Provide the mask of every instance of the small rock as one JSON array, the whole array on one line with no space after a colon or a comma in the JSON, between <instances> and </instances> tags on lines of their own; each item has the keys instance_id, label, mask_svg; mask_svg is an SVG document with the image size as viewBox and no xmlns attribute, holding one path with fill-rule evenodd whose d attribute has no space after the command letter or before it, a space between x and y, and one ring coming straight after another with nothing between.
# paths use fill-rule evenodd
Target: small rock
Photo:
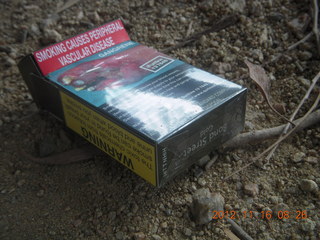
<instances>
[{"instance_id":1,"label":"small rock","mask_svg":"<svg viewBox=\"0 0 320 240\"><path fill-rule=\"evenodd\" d=\"M134 240L145 240L146 238L145 234L142 232L138 232L133 234L134 238Z\"/></svg>"},{"instance_id":2,"label":"small rock","mask_svg":"<svg viewBox=\"0 0 320 240\"><path fill-rule=\"evenodd\" d=\"M31 25L29 29L30 34L36 36L40 36L41 34L40 28L39 28L38 24L35 23L31 24Z\"/></svg>"},{"instance_id":3,"label":"small rock","mask_svg":"<svg viewBox=\"0 0 320 240\"><path fill-rule=\"evenodd\" d=\"M184 24L188 22L188 20L184 17L182 16L179 18L180 22Z\"/></svg>"},{"instance_id":4,"label":"small rock","mask_svg":"<svg viewBox=\"0 0 320 240\"><path fill-rule=\"evenodd\" d=\"M205 170L208 171L216 161L218 159L218 155L215 155L205 166Z\"/></svg>"},{"instance_id":5,"label":"small rock","mask_svg":"<svg viewBox=\"0 0 320 240\"><path fill-rule=\"evenodd\" d=\"M41 44L46 45L58 42L62 40L62 36L55 30L51 29L45 29L44 31L43 38L41 40Z\"/></svg>"},{"instance_id":6,"label":"small rock","mask_svg":"<svg viewBox=\"0 0 320 240\"><path fill-rule=\"evenodd\" d=\"M318 186L317 183L312 180L307 179L303 179L300 184L300 187L303 191L308 192L316 192L318 190Z\"/></svg>"},{"instance_id":7,"label":"small rock","mask_svg":"<svg viewBox=\"0 0 320 240\"><path fill-rule=\"evenodd\" d=\"M278 203L280 204L276 204L272 209L275 213L276 214L278 214L279 211L290 211L290 209L288 205L284 203Z\"/></svg>"},{"instance_id":8,"label":"small rock","mask_svg":"<svg viewBox=\"0 0 320 240\"><path fill-rule=\"evenodd\" d=\"M289 28L295 32L296 33L303 33L305 31L309 24L311 20L310 16L306 13L304 13L302 14L296 18L293 19L289 22L288 23Z\"/></svg>"},{"instance_id":9,"label":"small rock","mask_svg":"<svg viewBox=\"0 0 320 240\"><path fill-rule=\"evenodd\" d=\"M229 72L233 69L232 68L231 64L224 62L213 62L211 66L211 70L217 74L223 74L227 72Z\"/></svg>"},{"instance_id":10,"label":"small rock","mask_svg":"<svg viewBox=\"0 0 320 240\"><path fill-rule=\"evenodd\" d=\"M4 66L7 67L11 67L16 65L16 61L10 57L8 57L8 56L4 58Z\"/></svg>"},{"instance_id":11,"label":"small rock","mask_svg":"<svg viewBox=\"0 0 320 240\"><path fill-rule=\"evenodd\" d=\"M116 239L121 240L123 240L125 235L122 231L120 231L115 234L116 238Z\"/></svg>"},{"instance_id":12,"label":"small rock","mask_svg":"<svg viewBox=\"0 0 320 240\"><path fill-rule=\"evenodd\" d=\"M317 164L319 160L318 159L317 157L310 156L306 158L306 162L310 163L311 164Z\"/></svg>"},{"instance_id":13,"label":"small rock","mask_svg":"<svg viewBox=\"0 0 320 240\"><path fill-rule=\"evenodd\" d=\"M167 216L171 216L172 214L172 210L167 208L164 210L164 212L166 215Z\"/></svg>"},{"instance_id":14,"label":"small rock","mask_svg":"<svg viewBox=\"0 0 320 240\"><path fill-rule=\"evenodd\" d=\"M206 165L209 160L210 162L210 158L209 155L206 155L204 156L197 161L197 165L201 167L205 166L205 163Z\"/></svg>"},{"instance_id":15,"label":"small rock","mask_svg":"<svg viewBox=\"0 0 320 240\"><path fill-rule=\"evenodd\" d=\"M154 6L155 1L154 0L150 0L147 2L147 6L152 7Z\"/></svg>"},{"instance_id":16,"label":"small rock","mask_svg":"<svg viewBox=\"0 0 320 240\"><path fill-rule=\"evenodd\" d=\"M40 23L40 28L45 31L48 27L54 26L60 18L59 14L55 13L47 17L49 18L43 19Z\"/></svg>"},{"instance_id":17,"label":"small rock","mask_svg":"<svg viewBox=\"0 0 320 240\"><path fill-rule=\"evenodd\" d=\"M245 13L244 12L246 8L246 0L227 0L226 3L227 1L227 6L229 6L233 11L241 13Z\"/></svg>"},{"instance_id":18,"label":"small rock","mask_svg":"<svg viewBox=\"0 0 320 240\"><path fill-rule=\"evenodd\" d=\"M152 236L153 240L162 240L161 236L157 235L158 234L153 234Z\"/></svg>"},{"instance_id":19,"label":"small rock","mask_svg":"<svg viewBox=\"0 0 320 240\"><path fill-rule=\"evenodd\" d=\"M239 47L239 48L243 46L243 44L241 40L239 39L238 39L234 42L234 46Z\"/></svg>"},{"instance_id":20,"label":"small rock","mask_svg":"<svg viewBox=\"0 0 320 240\"><path fill-rule=\"evenodd\" d=\"M302 161L305 156L305 153L301 152L297 152L299 153L294 154L292 161L296 163L298 163Z\"/></svg>"},{"instance_id":21,"label":"small rock","mask_svg":"<svg viewBox=\"0 0 320 240\"><path fill-rule=\"evenodd\" d=\"M301 223L300 222L301 230L303 230L305 232L310 232L314 231L316 227L316 223L310 219L303 219Z\"/></svg>"},{"instance_id":22,"label":"small rock","mask_svg":"<svg viewBox=\"0 0 320 240\"><path fill-rule=\"evenodd\" d=\"M83 19L84 15L83 11L81 9L77 14L76 19L79 20Z\"/></svg>"},{"instance_id":23,"label":"small rock","mask_svg":"<svg viewBox=\"0 0 320 240\"><path fill-rule=\"evenodd\" d=\"M310 80L307 79L302 77L299 77L297 78L302 85L306 87L310 87L311 83Z\"/></svg>"},{"instance_id":24,"label":"small rock","mask_svg":"<svg viewBox=\"0 0 320 240\"><path fill-rule=\"evenodd\" d=\"M207 184L206 180L204 178L200 178L199 180L198 178L198 184L203 187Z\"/></svg>"},{"instance_id":25,"label":"small rock","mask_svg":"<svg viewBox=\"0 0 320 240\"><path fill-rule=\"evenodd\" d=\"M99 23L101 19L99 15L95 10L94 12L88 13L88 18L94 23Z\"/></svg>"},{"instance_id":26,"label":"small rock","mask_svg":"<svg viewBox=\"0 0 320 240\"><path fill-rule=\"evenodd\" d=\"M168 227L168 223L166 222L164 222L160 224L161 228L165 229L166 228Z\"/></svg>"},{"instance_id":27,"label":"small rock","mask_svg":"<svg viewBox=\"0 0 320 240\"><path fill-rule=\"evenodd\" d=\"M191 213L196 224L205 224L209 223L212 219L213 215L213 211L222 211L224 208L224 200L223 196L219 193L212 193L206 188L201 188L196 191L193 196L193 201L191 207Z\"/></svg>"},{"instance_id":28,"label":"small rock","mask_svg":"<svg viewBox=\"0 0 320 240\"><path fill-rule=\"evenodd\" d=\"M249 5L249 13L253 16L258 17L263 15L263 11L265 10L264 6L262 5L260 1L252 1Z\"/></svg>"},{"instance_id":29,"label":"small rock","mask_svg":"<svg viewBox=\"0 0 320 240\"><path fill-rule=\"evenodd\" d=\"M257 184L253 183L249 183L244 185L244 190L245 194L246 194L253 197L257 196L259 193L259 188Z\"/></svg>"},{"instance_id":30,"label":"small rock","mask_svg":"<svg viewBox=\"0 0 320 240\"><path fill-rule=\"evenodd\" d=\"M300 60L305 61L310 60L312 58L313 54L311 52L307 51L300 51L302 52L298 52L300 53L298 54L300 58Z\"/></svg>"},{"instance_id":31,"label":"small rock","mask_svg":"<svg viewBox=\"0 0 320 240\"><path fill-rule=\"evenodd\" d=\"M42 189L38 191L36 195L39 197L43 197L44 195L44 190Z\"/></svg>"},{"instance_id":32,"label":"small rock","mask_svg":"<svg viewBox=\"0 0 320 240\"><path fill-rule=\"evenodd\" d=\"M163 7L160 12L160 15L163 17L167 16L169 13L169 9L167 7Z\"/></svg>"},{"instance_id":33,"label":"small rock","mask_svg":"<svg viewBox=\"0 0 320 240\"><path fill-rule=\"evenodd\" d=\"M213 0L206 0L202 1L198 1L200 2L199 5L199 9L206 11L210 11L212 9L213 5Z\"/></svg>"},{"instance_id":34,"label":"small rock","mask_svg":"<svg viewBox=\"0 0 320 240\"><path fill-rule=\"evenodd\" d=\"M284 19L284 15L278 12L273 12L269 14L268 18L273 21L277 22L282 20Z\"/></svg>"},{"instance_id":35,"label":"small rock","mask_svg":"<svg viewBox=\"0 0 320 240\"><path fill-rule=\"evenodd\" d=\"M4 52L8 54L10 54L13 50L10 46L2 45L0 45L0 52Z\"/></svg>"},{"instance_id":36,"label":"small rock","mask_svg":"<svg viewBox=\"0 0 320 240\"><path fill-rule=\"evenodd\" d=\"M188 228L185 228L184 230L184 234L189 237L192 235L192 231Z\"/></svg>"},{"instance_id":37,"label":"small rock","mask_svg":"<svg viewBox=\"0 0 320 240\"><path fill-rule=\"evenodd\" d=\"M252 49L251 53L253 58L260 61L261 63L264 59L264 57L262 51L259 49ZM267 39L267 36L266 37Z\"/></svg>"}]
</instances>

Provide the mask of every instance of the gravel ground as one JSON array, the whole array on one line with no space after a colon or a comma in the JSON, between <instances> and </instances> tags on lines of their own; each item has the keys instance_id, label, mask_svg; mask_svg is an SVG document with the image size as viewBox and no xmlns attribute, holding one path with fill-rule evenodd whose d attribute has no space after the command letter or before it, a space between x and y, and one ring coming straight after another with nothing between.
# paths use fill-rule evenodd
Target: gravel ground
<instances>
[{"instance_id":1,"label":"gravel ground","mask_svg":"<svg viewBox=\"0 0 320 240\"><path fill-rule=\"evenodd\" d=\"M156 189L115 161L101 156L91 160L62 166L44 166L31 162L20 154L20 148L38 157L56 153L79 146L83 142L47 113L39 114L17 68L17 62L25 55L46 45L66 38L117 18L121 18L133 40L161 50L174 45L186 37L208 28L223 16L238 14L239 22L222 31L205 35L190 45L171 51L170 55L249 88L245 132L278 125L284 123L267 106L257 88L249 78L244 59L263 66L271 79L271 90L272 100L285 106L285 115L289 117L310 85L312 79L319 70L319 57L316 52L315 38L311 38L273 63L268 62L309 33L312 29L312 14L310 1L278 0L229 0L223 1L211 0L197 1L193 0L177 1L162 0L112 1L95 1L83 0L63 11L64 1L1 0L0 43L0 197L0 239L7 239L171 239L229 239L226 232L230 227L225 218L200 225L196 224L191 211L192 197L198 189L206 188L214 193L220 193L224 200L224 209L238 214L236 221L253 239L320 239L320 153L320 124L299 133L282 143L269 163L259 162L226 181L221 180L241 167L269 146L269 141L256 145L230 151L215 151L210 156L215 160L212 166L194 166L161 189ZM269 220L263 215L267 211L289 211L288 219L280 219L275 213ZM299 117L309 109L316 96L312 94L300 112ZM62 10L57 14L53 14L57 9Z\"/></svg>"}]
</instances>

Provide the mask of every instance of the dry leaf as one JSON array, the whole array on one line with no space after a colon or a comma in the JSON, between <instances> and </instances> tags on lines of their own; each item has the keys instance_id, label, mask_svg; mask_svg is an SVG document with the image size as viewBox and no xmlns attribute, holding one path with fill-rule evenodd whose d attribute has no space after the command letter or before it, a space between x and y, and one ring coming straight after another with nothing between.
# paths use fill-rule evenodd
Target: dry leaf
<instances>
[{"instance_id":1,"label":"dry leaf","mask_svg":"<svg viewBox=\"0 0 320 240\"><path fill-rule=\"evenodd\" d=\"M271 103L270 98L270 80L265 71L264 68L258 65L252 63L246 60L245 61L245 62L249 69L250 78L258 85L259 89L263 95L269 107L279 116L289 122L293 124L290 120L285 117L276 110Z\"/></svg>"}]
</instances>

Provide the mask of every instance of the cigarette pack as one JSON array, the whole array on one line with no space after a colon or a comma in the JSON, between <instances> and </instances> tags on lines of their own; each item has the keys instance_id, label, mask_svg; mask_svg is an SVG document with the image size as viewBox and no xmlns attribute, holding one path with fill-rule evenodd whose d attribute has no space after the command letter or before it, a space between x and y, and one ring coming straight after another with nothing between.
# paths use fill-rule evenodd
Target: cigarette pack
<instances>
[{"instance_id":1,"label":"cigarette pack","mask_svg":"<svg viewBox=\"0 0 320 240\"><path fill-rule=\"evenodd\" d=\"M161 186L196 162L200 158L237 134L243 129L246 101L246 89L238 85L145 46L130 40L121 19L106 24L27 55L19 64L20 71L38 107L48 111L65 123L65 125L113 158L155 186Z\"/></svg>"}]
</instances>

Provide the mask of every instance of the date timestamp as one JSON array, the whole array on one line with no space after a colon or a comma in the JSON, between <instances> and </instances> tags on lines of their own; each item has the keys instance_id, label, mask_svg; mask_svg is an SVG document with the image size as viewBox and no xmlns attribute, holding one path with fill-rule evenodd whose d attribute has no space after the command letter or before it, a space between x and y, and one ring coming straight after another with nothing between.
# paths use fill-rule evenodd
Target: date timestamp
<instances>
[{"instance_id":1,"label":"date timestamp","mask_svg":"<svg viewBox=\"0 0 320 240\"><path fill-rule=\"evenodd\" d=\"M226 218L235 219L243 218L260 219L264 219L268 220L275 219L294 219L299 220L308 218L308 215L307 210L285 211L241 211L241 212L230 210L232 211L212 211L213 214L212 219L222 219Z\"/></svg>"}]
</instances>

